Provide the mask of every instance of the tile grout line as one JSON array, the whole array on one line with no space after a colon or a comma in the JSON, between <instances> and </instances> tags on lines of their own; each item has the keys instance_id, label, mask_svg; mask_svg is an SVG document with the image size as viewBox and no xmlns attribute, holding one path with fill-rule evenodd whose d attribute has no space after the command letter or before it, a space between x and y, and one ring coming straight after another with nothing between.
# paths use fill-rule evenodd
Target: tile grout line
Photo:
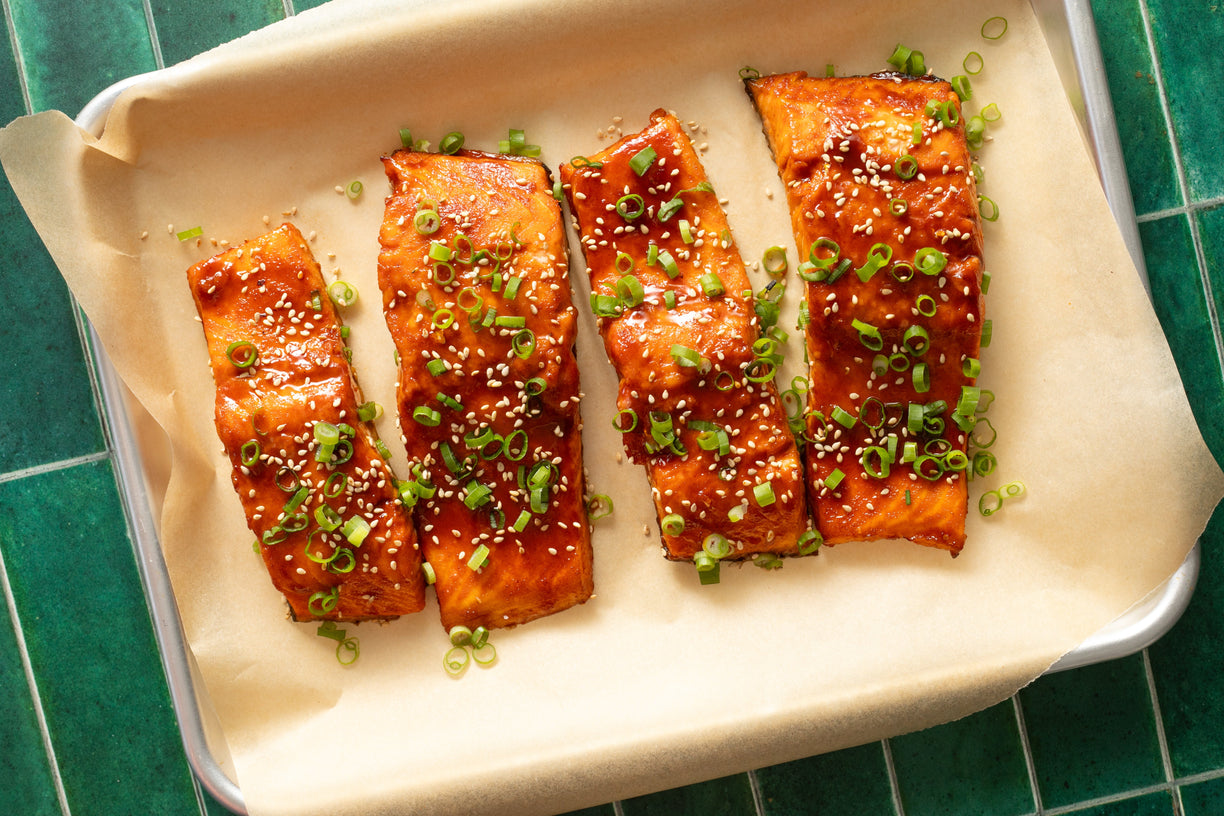
<instances>
[{"instance_id":1,"label":"tile grout line","mask_svg":"<svg viewBox=\"0 0 1224 816\"><path fill-rule=\"evenodd\" d=\"M1026 772L1032 796L1035 816L1041 816L1046 813L1043 807L1033 753L1022 708L1018 694L1014 694L1011 698L1014 715L1016 722L1026 768Z\"/></svg>"},{"instance_id":2,"label":"tile grout line","mask_svg":"<svg viewBox=\"0 0 1224 816\"><path fill-rule=\"evenodd\" d=\"M1144 648L1141 652L1145 678L1152 706L1153 716L1163 773L1166 781L1171 791L1175 791L1174 775L1170 752L1152 665L1148 649ZM1174 816L1182 816L1179 797L1174 794Z\"/></svg>"},{"instance_id":3,"label":"tile grout line","mask_svg":"<svg viewBox=\"0 0 1224 816\"><path fill-rule=\"evenodd\" d=\"M1151 15L1147 0L1138 0L1147 45L1172 155L1179 190L1183 203L1189 208L1191 201L1184 163L1177 134L1174 127L1162 67L1156 47ZM1200 279L1205 296L1206 307L1214 342L1218 368L1224 371L1224 333L1221 329L1220 318L1216 308L1213 289L1207 267L1205 251L1196 218L1188 217L1188 221Z\"/></svg>"},{"instance_id":4,"label":"tile grout line","mask_svg":"<svg viewBox=\"0 0 1224 816\"><path fill-rule=\"evenodd\" d=\"M623 806L621 800L615 800L612 804L613 808L614 816L625 816Z\"/></svg>"},{"instance_id":5,"label":"tile grout line","mask_svg":"<svg viewBox=\"0 0 1224 816\"><path fill-rule=\"evenodd\" d=\"M83 464L90 464L107 460L112 456L109 450L89 454L65 459L50 463L46 463L0 474L0 484L68 469Z\"/></svg>"},{"instance_id":6,"label":"tile grout line","mask_svg":"<svg viewBox=\"0 0 1224 816\"><path fill-rule=\"evenodd\" d=\"M286 18L295 16L296 12L294 7L293 0L282 0L282 3Z\"/></svg>"},{"instance_id":7,"label":"tile grout line","mask_svg":"<svg viewBox=\"0 0 1224 816\"><path fill-rule=\"evenodd\" d=\"M65 816L70 816L71 812L68 802L53 743L42 702L20 618L4 558L3 550L0 548L0 581L8 611L25 677L32 700L34 712L38 725L61 813Z\"/></svg>"},{"instance_id":8,"label":"tile grout line","mask_svg":"<svg viewBox=\"0 0 1224 816\"><path fill-rule=\"evenodd\" d=\"M159 70L165 68L164 58L157 29L153 11L151 5L151 0L143 0L142 4L150 42L154 55L156 68Z\"/></svg>"},{"instance_id":9,"label":"tile grout line","mask_svg":"<svg viewBox=\"0 0 1224 816\"><path fill-rule=\"evenodd\" d=\"M904 807L901 797L898 778L889 740L885 739L880 741L884 757L886 770L889 782L895 816L905 816Z\"/></svg>"},{"instance_id":10,"label":"tile grout line","mask_svg":"<svg viewBox=\"0 0 1224 816\"><path fill-rule=\"evenodd\" d=\"M2 6L7 33L13 55L18 77L19 86L22 94L24 107L27 113L32 113L33 110L26 67L17 34L15 22L12 16L11 4L10 0L0 0L0 6Z\"/></svg>"},{"instance_id":11,"label":"tile grout line","mask_svg":"<svg viewBox=\"0 0 1224 816\"><path fill-rule=\"evenodd\" d=\"M1042 816L1065 816L1082 812L1091 808L1095 808L1152 794L1171 791L1171 786L1167 783L1159 783L1138 788L1121 791L1052 808L1041 812Z\"/></svg>"},{"instance_id":12,"label":"tile grout line","mask_svg":"<svg viewBox=\"0 0 1224 816\"><path fill-rule=\"evenodd\" d=\"M756 816L766 816L762 792L758 778L754 769L750 769L747 773L754 804Z\"/></svg>"},{"instance_id":13,"label":"tile grout line","mask_svg":"<svg viewBox=\"0 0 1224 816\"><path fill-rule=\"evenodd\" d=\"M1146 223L1178 215L1191 215L1198 212L1224 205L1224 197L1214 197L1176 207L1163 209L1136 216L1136 222L1141 223Z\"/></svg>"}]
</instances>

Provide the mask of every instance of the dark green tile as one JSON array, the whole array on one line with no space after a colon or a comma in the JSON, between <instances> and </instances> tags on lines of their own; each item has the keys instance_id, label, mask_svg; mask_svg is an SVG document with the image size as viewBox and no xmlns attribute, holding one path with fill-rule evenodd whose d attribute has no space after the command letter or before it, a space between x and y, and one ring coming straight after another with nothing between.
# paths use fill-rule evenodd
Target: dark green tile
<instances>
[{"instance_id":1,"label":"dark green tile","mask_svg":"<svg viewBox=\"0 0 1224 816\"><path fill-rule=\"evenodd\" d=\"M891 745L899 792L906 816L938 816L956 812L964 803L972 802L978 816L1015 816L1032 811L1034 803L1014 708L1010 700L958 721L893 739Z\"/></svg>"},{"instance_id":2,"label":"dark green tile","mask_svg":"<svg viewBox=\"0 0 1224 816\"><path fill-rule=\"evenodd\" d=\"M0 125L6 124L26 112L17 66L12 49L6 43L0 46Z\"/></svg>"},{"instance_id":3,"label":"dark green tile","mask_svg":"<svg viewBox=\"0 0 1224 816\"><path fill-rule=\"evenodd\" d=\"M0 541L51 738L73 816L149 813L198 815L199 809L170 702L111 467L106 460L0 483Z\"/></svg>"},{"instance_id":4,"label":"dark green tile","mask_svg":"<svg viewBox=\"0 0 1224 816\"><path fill-rule=\"evenodd\" d=\"M1216 352L1207 301L1193 246L1188 218L1182 214L1139 224L1154 307L1175 358L1188 399L1204 438L1219 462L1224 462L1224 378ZM1224 236L1217 225L1212 235L1224 245Z\"/></svg>"},{"instance_id":5,"label":"dark green tile","mask_svg":"<svg viewBox=\"0 0 1224 816\"><path fill-rule=\"evenodd\" d=\"M1142 214L1178 206L1183 202L1178 188L1172 152L1144 29L1143 16L1138 0L1094 0L1092 7L1107 75L1125 163L1136 212Z\"/></svg>"},{"instance_id":6,"label":"dark green tile","mask_svg":"<svg viewBox=\"0 0 1224 816\"><path fill-rule=\"evenodd\" d=\"M1074 811L1075 816L1176 816L1172 793L1162 791L1155 793L1124 799L1084 809Z\"/></svg>"},{"instance_id":7,"label":"dark green tile","mask_svg":"<svg viewBox=\"0 0 1224 816\"><path fill-rule=\"evenodd\" d=\"M1159 783L1163 776L1155 723L1141 655L1042 677L1019 693L1042 801L1045 807L1057 807Z\"/></svg>"},{"instance_id":8,"label":"dark green tile","mask_svg":"<svg viewBox=\"0 0 1224 816\"><path fill-rule=\"evenodd\" d=\"M35 110L58 109L73 116L94 96L113 83L128 76L156 69L156 63L141 0L93 0L86 4L71 0L9 0L13 22L26 71L32 105Z\"/></svg>"},{"instance_id":9,"label":"dark green tile","mask_svg":"<svg viewBox=\"0 0 1224 816\"><path fill-rule=\"evenodd\" d=\"M1217 816L1224 813L1224 778L1217 778L1211 780L1181 787L1180 792L1183 816Z\"/></svg>"},{"instance_id":10,"label":"dark green tile","mask_svg":"<svg viewBox=\"0 0 1224 816\"><path fill-rule=\"evenodd\" d=\"M1219 46L1224 40L1224 4L1199 0L1146 0L1175 131L1179 143L1191 201L1199 201L1224 195L1224 174L1219 173L1219 145L1224 142L1224 121L1218 99L1218 83L1209 79L1224 76L1224 50Z\"/></svg>"},{"instance_id":11,"label":"dark green tile","mask_svg":"<svg viewBox=\"0 0 1224 816\"><path fill-rule=\"evenodd\" d=\"M1187 610L1169 632L1149 648L1149 653L1169 751L1175 777L1210 772L1224 767L1224 687L1219 683L1224 674L1224 558L1224 509L1217 508L1202 537L1201 560L1199 579Z\"/></svg>"},{"instance_id":12,"label":"dark green tile","mask_svg":"<svg viewBox=\"0 0 1224 816\"><path fill-rule=\"evenodd\" d=\"M756 810L748 774L738 774L705 782L625 800L621 803L624 816L755 816Z\"/></svg>"},{"instance_id":13,"label":"dark green tile","mask_svg":"<svg viewBox=\"0 0 1224 816\"><path fill-rule=\"evenodd\" d=\"M561 816L615 816L615 807L611 803L601 806L588 808L563 814Z\"/></svg>"},{"instance_id":14,"label":"dark green tile","mask_svg":"<svg viewBox=\"0 0 1224 816\"><path fill-rule=\"evenodd\" d=\"M185 3L174 0L154 0L151 6L155 25L165 65L172 65L281 19L285 16L283 0L250 0L240 3Z\"/></svg>"},{"instance_id":15,"label":"dark green tile","mask_svg":"<svg viewBox=\"0 0 1224 816\"><path fill-rule=\"evenodd\" d=\"M19 654L16 636L0 602L0 746L0 801L7 812L37 816L58 816L60 811L49 763L37 721L29 686Z\"/></svg>"},{"instance_id":16,"label":"dark green tile","mask_svg":"<svg viewBox=\"0 0 1224 816\"><path fill-rule=\"evenodd\" d=\"M0 175L0 291L5 292L10 318L0 322L0 347L6 350L0 358L0 473L102 451L104 444L87 366L66 286L4 177Z\"/></svg>"},{"instance_id":17,"label":"dark green tile","mask_svg":"<svg viewBox=\"0 0 1224 816\"><path fill-rule=\"evenodd\" d=\"M298 12L324 5L330 0L293 0L293 7L296 13Z\"/></svg>"},{"instance_id":18,"label":"dark green tile","mask_svg":"<svg viewBox=\"0 0 1224 816\"><path fill-rule=\"evenodd\" d=\"M882 743L876 742L870 744L760 769L756 773L763 801L765 816L804 816L817 812L823 816L860 816L867 813L876 816L895 813Z\"/></svg>"}]
</instances>

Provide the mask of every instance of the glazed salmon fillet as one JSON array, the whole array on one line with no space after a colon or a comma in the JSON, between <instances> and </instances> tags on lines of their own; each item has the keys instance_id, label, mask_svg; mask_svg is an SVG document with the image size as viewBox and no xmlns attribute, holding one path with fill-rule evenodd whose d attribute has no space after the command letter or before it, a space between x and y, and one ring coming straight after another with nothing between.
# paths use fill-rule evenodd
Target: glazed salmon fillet
<instances>
[{"instance_id":1,"label":"glazed salmon fillet","mask_svg":"<svg viewBox=\"0 0 1224 816\"><path fill-rule=\"evenodd\" d=\"M981 220L974 176L956 92L943 80L897 74L819 78L801 72L746 79L746 87L759 113L785 189L806 286L808 317L806 340L810 371L805 451L810 505L826 544L894 537L958 553L965 543L967 445L980 395L976 382L983 325Z\"/></svg>"},{"instance_id":2,"label":"glazed salmon fillet","mask_svg":"<svg viewBox=\"0 0 1224 816\"><path fill-rule=\"evenodd\" d=\"M398 409L405 446L422 491L415 512L424 554L434 573L443 626L509 627L584 603L593 593L592 553L582 461L579 378L575 356L576 318L568 281L568 254L560 212L546 168L534 159L466 151L453 155L402 150L383 159L390 186L380 238L379 275L385 318L399 358Z\"/></svg>"},{"instance_id":3,"label":"glazed salmon fillet","mask_svg":"<svg viewBox=\"0 0 1224 816\"><path fill-rule=\"evenodd\" d=\"M742 559L761 554L795 555L807 526L800 455L773 382L775 342L753 347L762 337L750 284L721 207L693 147L673 114L655 110L646 128L587 158L565 164L560 171L588 267L594 311L607 354L619 378L616 420L630 460L646 466L666 558L692 561L712 535L729 545L728 559Z\"/></svg>"},{"instance_id":4,"label":"glazed salmon fillet","mask_svg":"<svg viewBox=\"0 0 1224 816\"><path fill-rule=\"evenodd\" d=\"M359 419L361 401L343 343L341 323L309 246L295 227L287 225L194 265L187 274L205 334L216 391L215 420L217 431L232 465L232 480L274 586L285 596L295 621L389 619L423 609L425 585L414 527L401 502L372 424Z\"/></svg>"}]
</instances>

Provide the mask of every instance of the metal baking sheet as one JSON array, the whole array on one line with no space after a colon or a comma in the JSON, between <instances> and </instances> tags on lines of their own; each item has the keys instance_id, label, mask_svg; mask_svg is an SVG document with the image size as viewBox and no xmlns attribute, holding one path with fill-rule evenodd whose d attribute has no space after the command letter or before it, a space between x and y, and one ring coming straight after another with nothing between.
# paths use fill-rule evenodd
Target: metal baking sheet
<instances>
[{"instance_id":1,"label":"metal baking sheet","mask_svg":"<svg viewBox=\"0 0 1224 816\"><path fill-rule=\"evenodd\" d=\"M165 457L164 440L120 380L90 327L90 344L115 453L118 476L139 567L188 761L203 787L218 801L236 813L246 813L243 796L235 781L228 751L186 645L154 521L154 508L158 506L156 471ZM1091 10L1087 0L1032 0L1065 88L1096 163L1108 200L1136 266L1146 281L1140 241ZM1059 671L1133 654L1158 639L1176 622L1188 604L1198 574L1200 554L1197 544L1174 575L1149 597L1059 660L1049 671ZM113 85L90 102L75 119L81 128L98 135L116 98L129 87L140 84L148 75L139 75Z\"/></svg>"}]
</instances>

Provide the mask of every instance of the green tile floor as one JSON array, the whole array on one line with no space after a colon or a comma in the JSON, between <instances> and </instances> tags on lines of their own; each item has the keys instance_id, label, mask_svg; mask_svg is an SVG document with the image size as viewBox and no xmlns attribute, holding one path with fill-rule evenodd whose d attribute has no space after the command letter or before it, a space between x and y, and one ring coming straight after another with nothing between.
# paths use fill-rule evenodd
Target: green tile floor
<instances>
[{"instance_id":1,"label":"green tile floor","mask_svg":"<svg viewBox=\"0 0 1224 816\"><path fill-rule=\"evenodd\" d=\"M116 488L113 458L78 317L65 288L5 181L0 179L0 288L13 308L0 330L0 581L7 618L0 620L0 812L24 816L47 814L224 814L194 779L180 743ZM1093 816L1224 815L1224 527L1221 510L1205 533L1200 581L1187 613L1168 635L1140 654L1042 678L1010 700L955 723L889 740L590 809L583 814L772 816L1089 814ZM1129 172L1154 300L1203 432L1218 460L1224 461L1224 357L1219 316L1224 307L1224 177L1218 158L1224 124L1217 79L1224 75L1224 4L1178 0L1095 0L1093 7ZM304 0L212 0L206 4L161 0L2 0L7 47L0 46L0 123L51 107L73 114L112 81L178 61L315 3ZM55 565L88 550L88 570L69 575Z\"/></svg>"}]
</instances>

